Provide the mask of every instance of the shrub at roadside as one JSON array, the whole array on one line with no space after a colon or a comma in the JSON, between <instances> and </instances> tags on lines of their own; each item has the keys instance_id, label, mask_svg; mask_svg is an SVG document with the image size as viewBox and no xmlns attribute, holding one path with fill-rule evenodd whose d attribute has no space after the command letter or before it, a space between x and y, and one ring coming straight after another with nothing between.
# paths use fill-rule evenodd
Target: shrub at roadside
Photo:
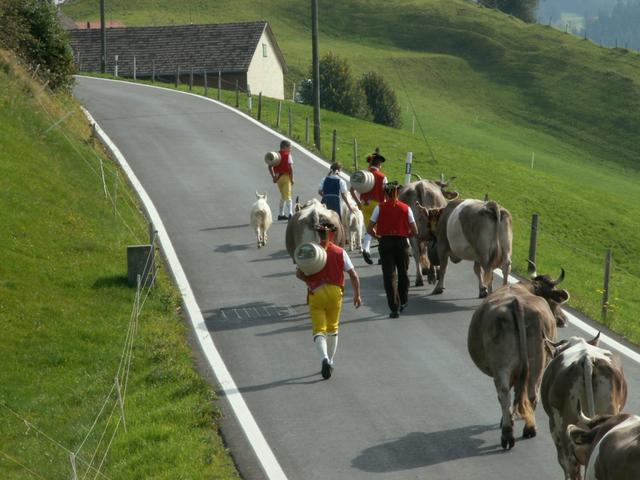
<instances>
[{"instance_id":1,"label":"shrub at roadside","mask_svg":"<svg viewBox=\"0 0 640 480\"><path fill-rule=\"evenodd\" d=\"M401 112L395 93L387 83L382 76L374 72L368 72L363 75L359 83L360 87L364 91L368 107L372 113L374 122L380 124L398 128L402 127Z\"/></svg>"},{"instance_id":2,"label":"shrub at roadside","mask_svg":"<svg viewBox=\"0 0 640 480\"><path fill-rule=\"evenodd\" d=\"M330 52L320 60L320 102L321 108L363 119L371 119L371 113L368 108L364 92L357 82L352 78L351 69L347 61ZM302 83L300 90L300 96L303 103L313 104L312 87L312 81ZM310 70L309 78L313 76Z\"/></svg>"},{"instance_id":3,"label":"shrub at roadside","mask_svg":"<svg viewBox=\"0 0 640 480\"><path fill-rule=\"evenodd\" d=\"M53 90L68 89L73 82L74 64L66 33L58 22L55 7L52 2L33 0L0 0L0 46L13 51L33 70L38 68L38 74Z\"/></svg>"}]
</instances>

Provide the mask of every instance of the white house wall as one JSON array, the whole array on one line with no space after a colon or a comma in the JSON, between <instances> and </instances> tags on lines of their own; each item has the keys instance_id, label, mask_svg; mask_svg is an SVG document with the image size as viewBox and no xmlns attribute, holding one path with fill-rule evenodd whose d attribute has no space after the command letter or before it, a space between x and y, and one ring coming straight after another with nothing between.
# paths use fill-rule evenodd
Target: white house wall
<instances>
[{"instance_id":1,"label":"white house wall","mask_svg":"<svg viewBox=\"0 0 640 480\"><path fill-rule=\"evenodd\" d=\"M265 31L264 30L251 60L247 74L247 82L250 87L251 93L257 96L261 91L264 96L280 99L284 99L284 77L282 67L274 50L273 45ZM266 44L267 52L267 56L263 57L263 44Z\"/></svg>"}]
</instances>

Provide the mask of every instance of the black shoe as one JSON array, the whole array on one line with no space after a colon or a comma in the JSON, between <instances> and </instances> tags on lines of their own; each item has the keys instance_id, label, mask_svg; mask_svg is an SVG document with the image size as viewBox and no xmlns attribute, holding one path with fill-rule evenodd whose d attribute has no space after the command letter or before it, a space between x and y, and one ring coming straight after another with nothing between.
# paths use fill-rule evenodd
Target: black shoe
<instances>
[{"instance_id":1,"label":"black shoe","mask_svg":"<svg viewBox=\"0 0 640 480\"><path fill-rule=\"evenodd\" d=\"M284 220L288 220L288 217L284 215L278 215L278 221Z\"/></svg>"},{"instance_id":2,"label":"black shoe","mask_svg":"<svg viewBox=\"0 0 640 480\"><path fill-rule=\"evenodd\" d=\"M321 374L324 379L329 379L331 376L333 368L331 366L328 360L325 358L322 363L322 365Z\"/></svg>"},{"instance_id":3,"label":"black shoe","mask_svg":"<svg viewBox=\"0 0 640 480\"><path fill-rule=\"evenodd\" d=\"M389 318L399 318L399 313L397 311L393 311L389 314Z\"/></svg>"},{"instance_id":4,"label":"black shoe","mask_svg":"<svg viewBox=\"0 0 640 480\"><path fill-rule=\"evenodd\" d=\"M407 307L408 303L403 303L405 304L401 304L399 310L400 312L404 312L402 311Z\"/></svg>"},{"instance_id":5,"label":"black shoe","mask_svg":"<svg viewBox=\"0 0 640 480\"><path fill-rule=\"evenodd\" d=\"M364 259L367 264L372 265L373 263L369 252L363 250L362 254Z\"/></svg>"},{"instance_id":6,"label":"black shoe","mask_svg":"<svg viewBox=\"0 0 640 480\"><path fill-rule=\"evenodd\" d=\"M382 261L380 257L377 262L378 265L381 265L382 263Z\"/></svg>"}]
</instances>

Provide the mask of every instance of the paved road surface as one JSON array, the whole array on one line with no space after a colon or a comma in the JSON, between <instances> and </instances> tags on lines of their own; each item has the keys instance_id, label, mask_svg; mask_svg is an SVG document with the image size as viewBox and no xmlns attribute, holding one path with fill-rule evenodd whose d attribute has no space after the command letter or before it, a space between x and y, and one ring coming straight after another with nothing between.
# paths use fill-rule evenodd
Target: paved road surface
<instances>
[{"instance_id":1,"label":"paved road surface","mask_svg":"<svg viewBox=\"0 0 640 480\"><path fill-rule=\"evenodd\" d=\"M277 147L280 139L244 118L212 102L179 93L118 82L79 78L75 93L125 155L159 211L219 350L273 451L290 479L483 479L514 478L521 479L562 478L543 409L537 412L539 436L527 441L518 438L514 450L505 453L499 446L499 409L492 381L475 369L466 350L467 324L477 303L477 285L469 263L450 268L448 287L443 296L429 297L430 288L412 288L409 307L399 320L389 320L379 266L366 266L358 254L353 255L363 286L364 307L356 311L350 304L352 292L347 288L335 374L328 382L321 379L305 302L305 286L294 277L292 264L284 249L285 221L273 224L267 247L258 251L247 218L256 190L268 192L270 205L277 215L278 190L269 178L261 156ZM327 169L295 149L295 193L305 200L311 198ZM222 429L246 479L263 477L230 412ZM639 412L640 366L623 358L630 387L629 411ZM580 332L570 327L560 332L563 337ZM516 423L520 436L523 422Z\"/></svg>"}]
</instances>

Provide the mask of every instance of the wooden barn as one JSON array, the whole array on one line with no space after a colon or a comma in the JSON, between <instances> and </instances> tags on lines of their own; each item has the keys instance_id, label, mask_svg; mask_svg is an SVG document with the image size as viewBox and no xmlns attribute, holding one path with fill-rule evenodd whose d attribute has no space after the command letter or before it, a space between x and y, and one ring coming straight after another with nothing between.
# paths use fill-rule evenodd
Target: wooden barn
<instances>
[{"instance_id":1,"label":"wooden barn","mask_svg":"<svg viewBox=\"0 0 640 480\"><path fill-rule=\"evenodd\" d=\"M240 23L139 27L106 28L107 72L122 77L134 77L134 69L136 78L154 78L173 82L177 75L182 83L188 81L192 71L196 83L202 84L206 70L208 86L216 87L220 74L223 89L234 89L237 82L242 90L250 90L252 94L262 93L267 96L282 99L284 95L284 76L287 72L286 62L269 25L266 21ZM100 28L68 29L76 67L82 72L101 72L101 39Z\"/></svg>"}]
</instances>

